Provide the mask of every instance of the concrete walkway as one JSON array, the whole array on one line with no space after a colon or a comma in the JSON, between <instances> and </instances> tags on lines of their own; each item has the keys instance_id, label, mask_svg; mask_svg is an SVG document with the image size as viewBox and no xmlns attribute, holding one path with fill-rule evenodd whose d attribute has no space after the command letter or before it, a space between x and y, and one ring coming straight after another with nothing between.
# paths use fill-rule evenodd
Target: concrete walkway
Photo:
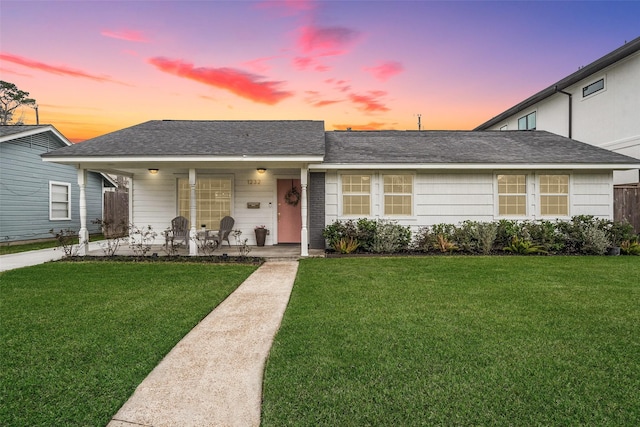
<instances>
[{"instance_id":1,"label":"concrete walkway","mask_svg":"<svg viewBox=\"0 0 640 427\"><path fill-rule=\"evenodd\" d=\"M137 388L131 397L113 418L107 427L155 426L259 426L260 418L263 369L275 335L278 329L290 296L298 266L297 261L274 261L265 263L248 278L241 286L185 336Z\"/></svg>"},{"instance_id":2,"label":"concrete walkway","mask_svg":"<svg viewBox=\"0 0 640 427\"><path fill-rule=\"evenodd\" d=\"M4 255L0 255L0 271L5 271L23 267L36 265L55 260L61 259L64 255L64 251L60 248L51 248L49 249L44 249ZM96 251L100 250L100 241L99 241L89 243L89 251Z\"/></svg>"}]
</instances>

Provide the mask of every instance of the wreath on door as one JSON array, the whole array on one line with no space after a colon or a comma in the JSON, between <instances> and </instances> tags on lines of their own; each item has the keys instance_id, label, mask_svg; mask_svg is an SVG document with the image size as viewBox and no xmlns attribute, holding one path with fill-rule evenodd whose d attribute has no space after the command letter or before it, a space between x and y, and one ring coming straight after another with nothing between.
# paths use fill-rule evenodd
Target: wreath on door
<instances>
[{"instance_id":1,"label":"wreath on door","mask_svg":"<svg viewBox=\"0 0 640 427\"><path fill-rule=\"evenodd\" d=\"M292 185L291 189L286 192L285 197L285 202L289 205L293 206L297 206L300 200L300 193L298 189L294 184L294 182L292 179Z\"/></svg>"}]
</instances>

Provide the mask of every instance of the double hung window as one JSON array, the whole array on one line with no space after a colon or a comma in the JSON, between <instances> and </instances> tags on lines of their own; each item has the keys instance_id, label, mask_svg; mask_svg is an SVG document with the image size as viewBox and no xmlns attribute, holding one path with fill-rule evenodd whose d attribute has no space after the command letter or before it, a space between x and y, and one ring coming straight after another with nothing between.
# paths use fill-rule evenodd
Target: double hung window
<instances>
[{"instance_id":1,"label":"double hung window","mask_svg":"<svg viewBox=\"0 0 640 427\"><path fill-rule=\"evenodd\" d=\"M540 214L543 216L568 216L569 212L569 175L540 175Z\"/></svg>"},{"instance_id":2,"label":"double hung window","mask_svg":"<svg viewBox=\"0 0 640 427\"><path fill-rule=\"evenodd\" d=\"M58 182L50 181L49 186L49 196L50 220L71 220L71 187L69 183Z\"/></svg>"},{"instance_id":3,"label":"double hung window","mask_svg":"<svg viewBox=\"0 0 640 427\"><path fill-rule=\"evenodd\" d=\"M350 175L342 175L342 209L344 215L357 216L369 216L371 211L371 175Z\"/></svg>"},{"instance_id":4,"label":"double hung window","mask_svg":"<svg viewBox=\"0 0 640 427\"><path fill-rule=\"evenodd\" d=\"M526 175L497 175L498 189L498 211L500 216L526 216L527 212L527 182Z\"/></svg>"},{"instance_id":5,"label":"double hung window","mask_svg":"<svg viewBox=\"0 0 640 427\"><path fill-rule=\"evenodd\" d=\"M411 216L413 208L412 198L413 196L413 175L401 175L383 175L384 195L384 216Z\"/></svg>"}]
</instances>

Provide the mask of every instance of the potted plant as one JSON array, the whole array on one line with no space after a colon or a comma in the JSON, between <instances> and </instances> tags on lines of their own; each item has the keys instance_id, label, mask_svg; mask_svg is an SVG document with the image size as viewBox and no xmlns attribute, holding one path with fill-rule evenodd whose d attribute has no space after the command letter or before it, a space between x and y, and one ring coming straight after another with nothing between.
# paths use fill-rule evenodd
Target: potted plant
<instances>
[{"instance_id":1,"label":"potted plant","mask_svg":"<svg viewBox=\"0 0 640 427\"><path fill-rule=\"evenodd\" d=\"M266 236L269 234L269 230L267 229L265 225L260 225L255 227L255 233L257 246L264 246L265 244Z\"/></svg>"}]
</instances>

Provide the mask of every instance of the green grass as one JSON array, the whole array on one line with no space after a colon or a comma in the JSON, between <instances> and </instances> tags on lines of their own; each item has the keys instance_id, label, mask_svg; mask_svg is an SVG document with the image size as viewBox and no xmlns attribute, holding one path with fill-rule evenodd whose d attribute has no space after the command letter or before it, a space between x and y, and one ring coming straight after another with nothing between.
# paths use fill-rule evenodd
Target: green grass
<instances>
[{"instance_id":1,"label":"green grass","mask_svg":"<svg viewBox=\"0 0 640 427\"><path fill-rule=\"evenodd\" d=\"M633 257L440 257L417 258L308 259L301 262L292 297L266 367L262 416L264 426L368 426L469 425L563 425L640 426L640 263Z\"/></svg>"},{"instance_id":2,"label":"green grass","mask_svg":"<svg viewBox=\"0 0 640 427\"><path fill-rule=\"evenodd\" d=\"M251 266L135 263L85 262L81 263L52 263L0 273L1 354L0 359L0 426L98 426L105 425L145 377L181 338L239 285L256 268Z\"/></svg>"},{"instance_id":3,"label":"green grass","mask_svg":"<svg viewBox=\"0 0 640 427\"><path fill-rule=\"evenodd\" d=\"M0 255L4 255L29 251L44 249L54 248L58 246L57 240L53 239L49 240L29 243L6 245L0 246ZM104 237L101 233L96 235L90 235L89 240L91 242L104 239ZM76 245L78 240L77 238L74 241Z\"/></svg>"}]
</instances>

